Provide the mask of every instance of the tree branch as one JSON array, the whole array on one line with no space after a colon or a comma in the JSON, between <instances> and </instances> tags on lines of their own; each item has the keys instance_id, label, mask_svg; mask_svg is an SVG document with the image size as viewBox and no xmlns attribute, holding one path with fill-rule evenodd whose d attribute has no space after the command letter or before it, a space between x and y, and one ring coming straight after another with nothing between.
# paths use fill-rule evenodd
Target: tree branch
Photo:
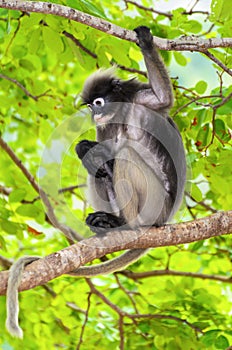
<instances>
[{"instance_id":1,"label":"tree branch","mask_svg":"<svg viewBox=\"0 0 232 350\"><path fill-rule=\"evenodd\" d=\"M151 277L168 276L168 275L175 276L189 277L202 279L205 280L207 279L232 284L232 276L230 277L220 275L213 275L198 273L180 271L165 269L163 270L157 270L141 272L135 273L137 272L125 271L120 271L117 273L121 274L125 275L125 276L134 280L138 280Z\"/></svg>"},{"instance_id":2,"label":"tree branch","mask_svg":"<svg viewBox=\"0 0 232 350\"><path fill-rule=\"evenodd\" d=\"M230 69L218 59L211 53L207 50L199 50L204 54L220 67L221 69L225 71L230 75L232 76L232 70Z\"/></svg>"},{"instance_id":3,"label":"tree branch","mask_svg":"<svg viewBox=\"0 0 232 350\"><path fill-rule=\"evenodd\" d=\"M188 243L210 238L224 234L230 234L232 231L232 210L225 212L219 212L213 215L193 221L189 222L163 226L158 228L153 227L149 228L144 227L134 231L117 231L109 232L106 236L100 237L95 236L80 242L46 257L42 259L38 260L27 266L24 272L22 282L19 289L20 291L30 289L43 284L63 274L66 274L95 259L120 250L130 249L169 246ZM8 271L0 272L0 295L5 294L8 277Z\"/></svg>"},{"instance_id":4,"label":"tree branch","mask_svg":"<svg viewBox=\"0 0 232 350\"><path fill-rule=\"evenodd\" d=\"M25 12L32 12L55 15L69 19L86 25L113 36L126 40L137 43L137 38L135 32L131 30L127 30L121 27L111 23L101 18L98 18L69 7L52 3L39 1L32 1L0 0L0 8L4 8L12 10L17 10ZM160 38L155 36L154 41L158 48L164 50L193 51L204 51L210 48L221 47L232 47L232 38L220 38L202 39L193 36L189 37L181 37L180 39L172 40Z\"/></svg>"},{"instance_id":5,"label":"tree branch","mask_svg":"<svg viewBox=\"0 0 232 350\"><path fill-rule=\"evenodd\" d=\"M7 80L11 82L20 88L25 94L26 95L31 98L35 101L38 101L40 97L46 96L46 95L49 90L48 90L43 93L39 95L33 95L18 81L17 80L7 76L3 74L0 74L0 78L3 79Z\"/></svg>"},{"instance_id":6,"label":"tree branch","mask_svg":"<svg viewBox=\"0 0 232 350\"><path fill-rule=\"evenodd\" d=\"M48 197L41 187L38 185L35 179L31 173L30 173L7 143L3 140L1 136L0 137L0 147L5 151L15 164L22 172L27 179L35 190L40 196L47 210L47 215L51 223L54 227L58 229L65 234L65 236L73 242L73 241L77 240L77 241L82 239L82 238L79 234L69 227L59 222L56 216L52 206Z\"/></svg>"}]
</instances>

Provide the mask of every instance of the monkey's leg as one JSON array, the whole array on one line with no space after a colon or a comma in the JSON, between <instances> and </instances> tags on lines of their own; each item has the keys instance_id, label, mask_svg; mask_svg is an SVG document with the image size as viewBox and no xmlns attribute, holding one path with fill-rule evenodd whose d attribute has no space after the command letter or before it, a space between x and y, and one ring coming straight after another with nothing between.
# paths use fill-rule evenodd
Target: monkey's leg
<instances>
[{"instance_id":1,"label":"monkey's leg","mask_svg":"<svg viewBox=\"0 0 232 350\"><path fill-rule=\"evenodd\" d=\"M86 220L86 224L89 226L92 231L99 235L116 228L120 228L121 230L121 226L125 225L125 222L123 218L101 211L97 211L97 212L89 214Z\"/></svg>"},{"instance_id":2,"label":"monkey's leg","mask_svg":"<svg viewBox=\"0 0 232 350\"><path fill-rule=\"evenodd\" d=\"M78 156L81 159L84 166L87 170L89 174L95 176L93 177L99 178L108 176L112 177L113 170L113 166L114 162L111 155L111 152L103 145L93 141L84 140L77 144L75 149Z\"/></svg>"}]
</instances>

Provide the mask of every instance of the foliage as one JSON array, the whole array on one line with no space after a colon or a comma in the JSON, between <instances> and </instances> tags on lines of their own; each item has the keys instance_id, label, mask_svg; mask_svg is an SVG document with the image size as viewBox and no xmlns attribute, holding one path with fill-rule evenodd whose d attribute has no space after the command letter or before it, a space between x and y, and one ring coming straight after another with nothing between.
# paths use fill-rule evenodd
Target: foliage
<instances>
[{"instance_id":1,"label":"foliage","mask_svg":"<svg viewBox=\"0 0 232 350\"><path fill-rule=\"evenodd\" d=\"M226 278L231 276L232 247L229 238L221 237L178 247L156 249L129 268L135 272L154 271L154 276L144 279L133 280L122 274L94 278L91 283L83 279L63 276L42 287L22 293L20 297L20 321L25 334L23 341L14 340L4 331L5 309L5 297L0 298L2 314L0 321L1 334L0 349L76 349L114 349L123 348L132 350L144 347L148 349L226 349L232 344L231 303L231 279L226 284ZM75 156L74 145L82 138L95 138L95 133L89 117L80 105L78 97L86 77L98 67L109 67L115 63L122 67L116 71L123 79L131 75L130 70L138 71L136 75L143 80L140 50L134 45L78 23L55 16L0 9L0 133L26 167L54 196L53 204L59 219L71 226L84 236L90 233L83 224L84 218L91 209L87 205L84 194L86 173ZM189 76L190 56L182 52L162 52L167 65L171 64L170 72L172 77L176 101L171 113L183 136L190 170L189 181L190 194L186 194L186 207L176 216L176 221L185 221L208 215L217 210L230 210L232 205L231 148L231 117L232 99L227 97L232 93L232 86L221 68L200 53L196 53L198 62L194 68L198 73L199 79L195 84L193 77ZM64 247L68 244L64 237L51 227L37 193L22 173L5 152L1 149L0 198L0 243L3 257L15 259L25 254L45 256ZM199 13L176 6L172 11L161 14L151 11L159 9L149 0L142 0L138 6L129 1L92 1L54 0L53 3L66 5L107 20L129 30L143 23L152 29L153 35L174 39L182 35L195 35L206 38L231 36L232 15L230 2L224 0L212 0L210 14ZM209 50L225 67L232 68L231 49ZM209 75L213 74L215 83L205 81L201 76L205 67ZM82 186L57 195L57 190L77 184ZM155 274L158 270L165 270L162 276ZM50 174L45 178L40 174L44 171ZM172 271L186 273L173 275Z\"/></svg>"}]
</instances>

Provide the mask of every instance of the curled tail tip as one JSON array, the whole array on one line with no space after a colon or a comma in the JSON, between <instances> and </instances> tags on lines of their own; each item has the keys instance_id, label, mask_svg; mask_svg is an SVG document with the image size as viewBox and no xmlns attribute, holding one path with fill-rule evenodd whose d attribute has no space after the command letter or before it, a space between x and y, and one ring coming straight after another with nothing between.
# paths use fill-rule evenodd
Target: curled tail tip
<instances>
[{"instance_id":1,"label":"curled tail tip","mask_svg":"<svg viewBox=\"0 0 232 350\"><path fill-rule=\"evenodd\" d=\"M14 324L7 319L6 322L6 328L9 333L14 337L16 338L23 339L23 331L18 325Z\"/></svg>"}]
</instances>

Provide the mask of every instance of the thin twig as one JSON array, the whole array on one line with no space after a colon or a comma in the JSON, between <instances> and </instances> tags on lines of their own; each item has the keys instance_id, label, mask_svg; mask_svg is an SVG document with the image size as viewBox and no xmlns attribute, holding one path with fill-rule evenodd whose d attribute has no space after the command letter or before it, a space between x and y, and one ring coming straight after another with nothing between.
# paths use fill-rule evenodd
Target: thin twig
<instances>
[{"instance_id":1,"label":"thin twig","mask_svg":"<svg viewBox=\"0 0 232 350\"><path fill-rule=\"evenodd\" d=\"M118 325L120 337L120 342L119 346L120 350L124 350L124 327L123 329L124 324L124 320L123 316L119 316L119 323L118 321L119 327Z\"/></svg>"},{"instance_id":2,"label":"thin twig","mask_svg":"<svg viewBox=\"0 0 232 350\"><path fill-rule=\"evenodd\" d=\"M116 273L118 274L122 274L134 280L138 280L146 278L154 277L167 276L179 276L186 277L197 278L205 280L207 279L221 282L231 284L232 282L232 276L229 277L225 276L221 276L205 274L188 272L179 271L173 270L165 269L163 270L157 270L147 271L139 273L137 273L129 271L120 271Z\"/></svg>"},{"instance_id":3,"label":"thin twig","mask_svg":"<svg viewBox=\"0 0 232 350\"><path fill-rule=\"evenodd\" d=\"M125 288L122 284L119 278L117 273L113 274L115 275L115 278L121 290L127 295L131 302L133 306L136 313L139 313L135 302L132 296L130 291Z\"/></svg>"},{"instance_id":4,"label":"thin twig","mask_svg":"<svg viewBox=\"0 0 232 350\"><path fill-rule=\"evenodd\" d=\"M40 196L47 209L48 213L47 214L53 226L63 232L67 238L72 240L76 240L78 241L82 239L82 237L72 229L61 223L57 219L52 206L46 194L38 184L33 176L26 168L21 161L16 155L13 151L4 140L0 136L0 145L4 151L8 154L15 164L22 172L28 180L37 193L41 195Z\"/></svg>"},{"instance_id":5,"label":"thin twig","mask_svg":"<svg viewBox=\"0 0 232 350\"><path fill-rule=\"evenodd\" d=\"M112 303L109 299L98 290L96 288L90 279L86 279L86 280L90 287L92 293L96 295L106 304L120 316L118 317L124 318L122 317L127 317L132 320L136 319L147 318L154 319L152 318L159 319L168 319L183 323L187 325L194 330L198 332L203 333L201 329L198 327L192 324L185 319L179 318L175 316L170 315L154 314L130 314L126 312L125 312L116 305Z\"/></svg>"},{"instance_id":6,"label":"thin twig","mask_svg":"<svg viewBox=\"0 0 232 350\"><path fill-rule=\"evenodd\" d=\"M230 75L232 76L232 70L230 69L219 60L211 53L207 50L201 50L201 52L207 56L209 58L221 68Z\"/></svg>"},{"instance_id":7,"label":"thin twig","mask_svg":"<svg viewBox=\"0 0 232 350\"><path fill-rule=\"evenodd\" d=\"M26 95L36 101L38 101L39 98L43 96L45 96L47 91L44 93L37 96L32 95L22 84L15 79L9 77L3 74L0 74L0 78L7 80L13 83L19 87Z\"/></svg>"},{"instance_id":8,"label":"thin twig","mask_svg":"<svg viewBox=\"0 0 232 350\"><path fill-rule=\"evenodd\" d=\"M83 338L86 325L87 325L89 314L91 304L91 300L92 292L89 292L87 300L87 308L85 314L85 319L81 329L81 331L78 344L77 345L76 350L80 350L81 345L83 342Z\"/></svg>"},{"instance_id":9,"label":"thin twig","mask_svg":"<svg viewBox=\"0 0 232 350\"><path fill-rule=\"evenodd\" d=\"M189 193L186 192L185 195L186 195L193 201L197 204L203 207L207 210L213 212L211 213L215 213L218 211L207 204L203 201L198 201L192 197Z\"/></svg>"},{"instance_id":10,"label":"thin twig","mask_svg":"<svg viewBox=\"0 0 232 350\"><path fill-rule=\"evenodd\" d=\"M174 16L172 14L168 12L164 12L157 10L156 10L151 7L147 7L130 0L125 0L126 5L127 4L131 4L135 6L140 9L144 10L145 11L153 12L153 13L167 17L170 19Z\"/></svg>"},{"instance_id":11,"label":"thin twig","mask_svg":"<svg viewBox=\"0 0 232 350\"><path fill-rule=\"evenodd\" d=\"M61 32L68 38L72 40L75 44L76 45L86 53L92 57L92 58L97 59L97 55L91 51L83 45L82 46L81 42L70 33L66 31Z\"/></svg>"}]
</instances>

